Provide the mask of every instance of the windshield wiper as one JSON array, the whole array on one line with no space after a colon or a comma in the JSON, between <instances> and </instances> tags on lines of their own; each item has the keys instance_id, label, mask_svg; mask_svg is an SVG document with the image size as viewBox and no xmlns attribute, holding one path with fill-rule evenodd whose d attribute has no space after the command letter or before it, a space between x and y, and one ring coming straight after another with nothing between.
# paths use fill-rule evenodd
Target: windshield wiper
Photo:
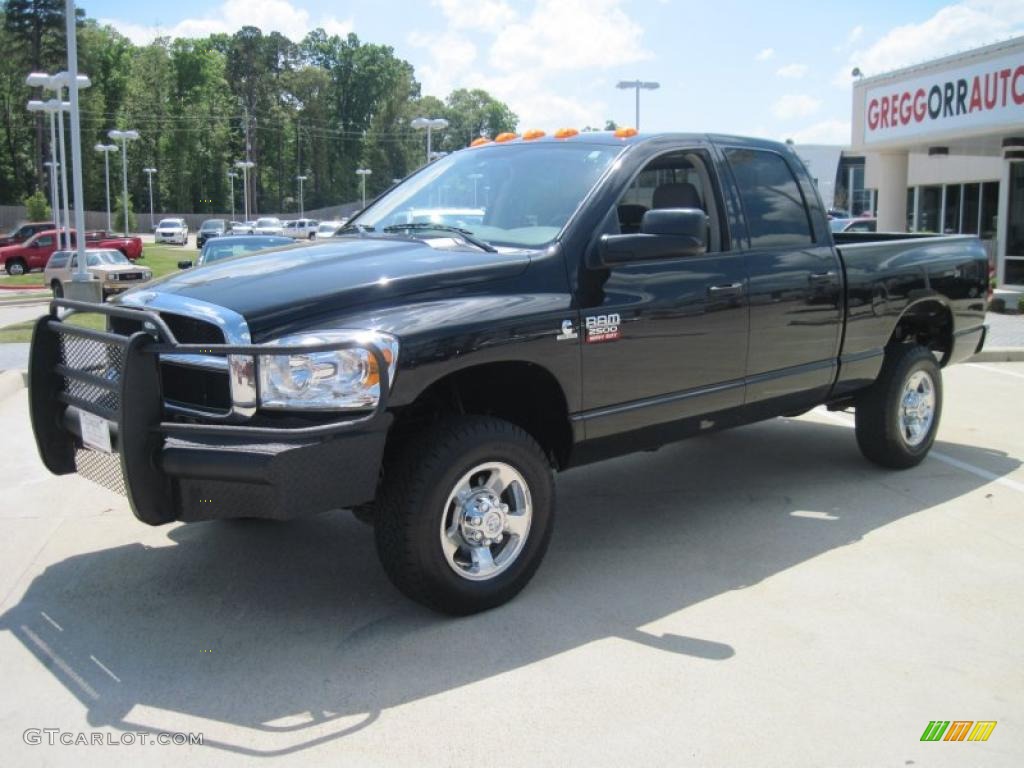
<instances>
[{"instance_id":1,"label":"windshield wiper","mask_svg":"<svg viewBox=\"0 0 1024 768\"><path fill-rule=\"evenodd\" d=\"M354 223L352 224L348 224L340 228L335 234L342 234L342 233L354 231L358 233L371 232L375 231L375 227L358 223Z\"/></svg>"},{"instance_id":2,"label":"windshield wiper","mask_svg":"<svg viewBox=\"0 0 1024 768\"><path fill-rule=\"evenodd\" d=\"M404 223L391 225L384 228L384 232L416 231L431 230L456 233L466 242L487 252L497 253L497 249L487 242L474 236L472 232L463 228L442 224L422 222Z\"/></svg>"}]
</instances>

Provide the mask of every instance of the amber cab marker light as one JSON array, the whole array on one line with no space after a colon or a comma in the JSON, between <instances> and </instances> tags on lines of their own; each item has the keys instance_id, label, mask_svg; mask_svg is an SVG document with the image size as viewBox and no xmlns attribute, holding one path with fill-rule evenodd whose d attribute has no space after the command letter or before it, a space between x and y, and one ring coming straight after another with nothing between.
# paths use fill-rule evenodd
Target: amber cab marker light
<instances>
[{"instance_id":1,"label":"amber cab marker light","mask_svg":"<svg viewBox=\"0 0 1024 768\"><path fill-rule=\"evenodd\" d=\"M540 138L546 135L545 131L538 129L533 129L526 131L523 135L523 140L532 140Z\"/></svg>"},{"instance_id":2,"label":"amber cab marker light","mask_svg":"<svg viewBox=\"0 0 1024 768\"><path fill-rule=\"evenodd\" d=\"M555 139L561 139L570 138L578 135L579 131L574 128L561 128L556 131L554 135Z\"/></svg>"},{"instance_id":3,"label":"amber cab marker light","mask_svg":"<svg viewBox=\"0 0 1024 768\"><path fill-rule=\"evenodd\" d=\"M628 127L622 127L624 128L619 128L614 131L614 136L618 138L628 138L636 136L638 132L636 128Z\"/></svg>"},{"instance_id":4,"label":"amber cab marker light","mask_svg":"<svg viewBox=\"0 0 1024 768\"><path fill-rule=\"evenodd\" d=\"M501 133L495 137L494 141L500 143L511 141L518 138L517 134L510 132L504 132L506 133Z\"/></svg>"},{"instance_id":5,"label":"amber cab marker light","mask_svg":"<svg viewBox=\"0 0 1024 768\"><path fill-rule=\"evenodd\" d=\"M485 137L479 137L471 142L470 147L476 147L491 143L491 140Z\"/></svg>"}]
</instances>

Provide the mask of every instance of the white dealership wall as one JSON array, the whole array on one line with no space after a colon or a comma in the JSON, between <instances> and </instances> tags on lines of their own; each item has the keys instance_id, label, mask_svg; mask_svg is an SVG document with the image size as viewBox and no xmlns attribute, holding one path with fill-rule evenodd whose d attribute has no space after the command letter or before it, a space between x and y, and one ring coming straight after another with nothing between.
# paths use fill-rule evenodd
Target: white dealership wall
<instances>
[{"instance_id":1,"label":"white dealership wall","mask_svg":"<svg viewBox=\"0 0 1024 768\"><path fill-rule=\"evenodd\" d=\"M996 266L998 283L1003 286L1006 261L1008 194L1011 162L1024 162L1024 37L1020 37L892 72L854 81L853 95L852 152L866 156L865 186L876 189L880 230L903 231L907 228L907 191L926 186L999 181L996 237L990 245ZM1006 286L1010 293L1024 293L1024 286ZM1013 261L1024 254L1010 254Z\"/></svg>"}]
</instances>

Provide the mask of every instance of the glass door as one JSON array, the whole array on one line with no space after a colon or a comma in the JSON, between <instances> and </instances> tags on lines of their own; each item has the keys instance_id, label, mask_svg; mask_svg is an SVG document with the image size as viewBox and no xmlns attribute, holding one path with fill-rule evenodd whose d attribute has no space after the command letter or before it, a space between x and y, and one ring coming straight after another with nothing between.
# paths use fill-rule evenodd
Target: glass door
<instances>
[{"instance_id":1,"label":"glass door","mask_svg":"<svg viewBox=\"0 0 1024 768\"><path fill-rule=\"evenodd\" d=\"M1006 238L1006 251L1003 284L1020 286L1024 284L1024 162L1010 162L1009 179Z\"/></svg>"}]
</instances>

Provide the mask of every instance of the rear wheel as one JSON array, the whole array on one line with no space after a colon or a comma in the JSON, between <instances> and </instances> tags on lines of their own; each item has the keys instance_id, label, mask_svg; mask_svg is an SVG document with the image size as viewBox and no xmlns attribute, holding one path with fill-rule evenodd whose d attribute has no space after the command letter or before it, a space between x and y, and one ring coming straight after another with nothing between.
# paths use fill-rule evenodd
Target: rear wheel
<instances>
[{"instance_id":1,"label":"rear wheel","mask_svg":"<svg viewBox=\"0 0 1024 768\"><path fill-rule=\"evenodd\" d=\"M7 262L6 267L7 273L12 276L17 276L25 274L27 270L25 262L20 259L12 259Z\"/></svg>"},{"instance_id":2,"label":"rear wheel","mask_svg":"<svg viewBox=\"0 0 1024 768\"><path fill-rule=\"evenodd\" d=\"M412 442L387 462L374 520L378 555L392 583L407 596L435 610L456 615L471 614L501 605L516 595L532 578L546 550L552 531L555 492L551 467L538 444L518 426L490 417L465 417L445 423Z\"/></svg>"},{"instance_id":3,"label":"rear wheel","mask_svg":"<svg viewBox=\"0 0 1024 768\"><path fill-rule=\"evenodd\" d=\"M865 457L882 466L899 469L916 466L926 457L934 442L941 416L942 402L941 372L931 351L920 345L902 344L889 347L878 379L860 398L856 405L856 435L859 448Z\"/></svg>"}]
</instances>

